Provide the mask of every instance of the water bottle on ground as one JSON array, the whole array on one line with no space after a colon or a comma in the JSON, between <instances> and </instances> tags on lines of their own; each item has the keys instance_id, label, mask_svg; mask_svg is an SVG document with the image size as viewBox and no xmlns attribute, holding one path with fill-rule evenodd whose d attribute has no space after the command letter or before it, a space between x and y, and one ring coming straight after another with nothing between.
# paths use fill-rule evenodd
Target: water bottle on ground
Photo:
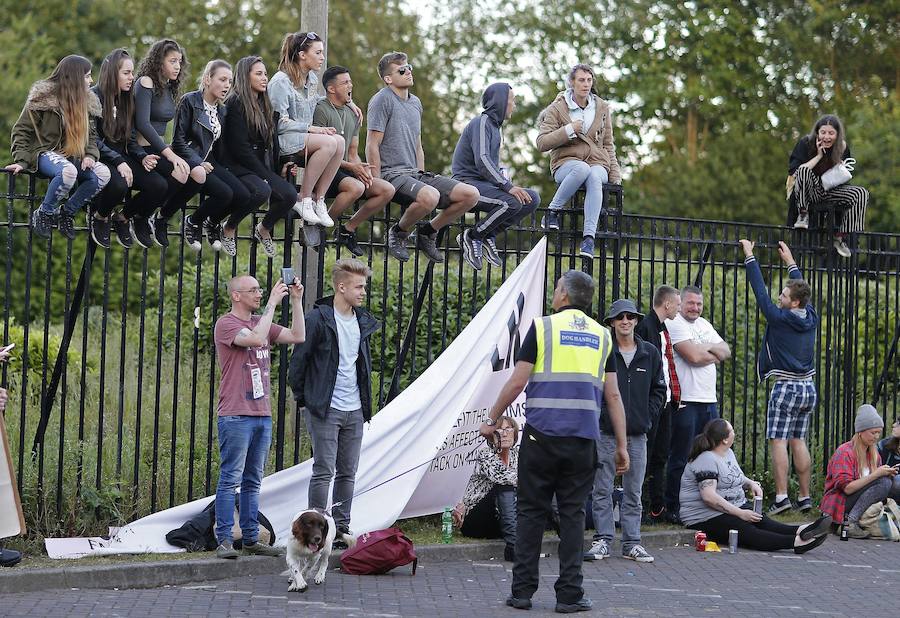
<instances>
[{"instance_id":1,"label":"water bottle on ground","mask_svg":"<svg viewBox=\"0 0 900 618\"><path fill-rule=\"evenodd\" d=\"M450 507L445 507L442 517L442 543L447 544L452 543L452 536L453 532L452 530L453 522Z\"/></svg>"}]
</instances>

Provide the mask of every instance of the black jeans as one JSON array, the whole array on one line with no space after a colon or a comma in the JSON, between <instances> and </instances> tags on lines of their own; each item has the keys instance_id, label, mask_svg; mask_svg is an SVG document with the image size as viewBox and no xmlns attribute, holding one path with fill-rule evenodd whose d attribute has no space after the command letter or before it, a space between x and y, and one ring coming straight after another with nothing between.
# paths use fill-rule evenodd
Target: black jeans
<instances>
[{"instance_id":1,"label":"black jeans","mask_svg":"<svg viewBox=\"0 0 900 618\"><path fill-rule=\"evenodd\" d=\"M707 538L727 548L729 538L729 531L733 529L738 531L738 543L739 547L762 551L774 551L793 548L796 534L799 526L784 524L773 520L764 515L761 521L754 523L748 522L734 515L724 513L709 520L688 526L690 528L703 531L707 534Z\"/></svg>"},{"instance_id":2,"label":"black jeans","mask_svg":"<svg viewBox=\"0 0 900 618\"><path fill-rule=\"evenodd\" d=\"M671 434L671 416L676 406L670 402L664 405L658 417L647 434L647 465L645 477L644 508L644 513L658 512L665 504L666 465L669 457Z\"/></svg>"},{"instance_id":3,"label":"black jeans","mask_svg":"<svg viewBox=\"0 0 900 618\"><path fill-rule=\"evenodd\" d=\"M520 448L518 473L516 558L513 569L512 596L523 599L530 599L539 586L539 556L545 528L554 496L558 505L560 525L559 576L555 584L557 602L567 604L577 603L584 597L582 567L584 543L585 502L591 491L597 464L596 441L584 438L547 436L526 424Z\"/></svg>"},{"instance_id":4,"label":"black jeans","mask_svg":"<svg viewBox=\"0 0 900 618\"><path fill-rule=\"evenodd\" d=\"M263 226L271 232L277 222L286 217L297 200L297 191L294 185L271 171L262 177L254 174L243 175L238 177L243 182L250 192L250 203L241 211L233 211L227 225L231 227L236 227L239 221L262 205L265 201L269 199L269 207L262 221ZM260 198L264 193L264 197Z\"/></svg>"},{"instance_id":5,"label":"black jeans","mask_svg":"<svg viewBox=\"0 0 900 618\"><path fill-rule=\"evenodd\" d=\"M250 194L246 186L223 165L215 161L209 161L213 167L212 172L207 173L205 182L201 185L190 178L182 189L173 196L159 212L162 217L168 219L180 210L184 210L188 201L202 190L204 197L191 219L198 224L209 218L215 224L232 212L233 207L243 208L245 203L250 199Z\"/></svg>"}]
</instances>

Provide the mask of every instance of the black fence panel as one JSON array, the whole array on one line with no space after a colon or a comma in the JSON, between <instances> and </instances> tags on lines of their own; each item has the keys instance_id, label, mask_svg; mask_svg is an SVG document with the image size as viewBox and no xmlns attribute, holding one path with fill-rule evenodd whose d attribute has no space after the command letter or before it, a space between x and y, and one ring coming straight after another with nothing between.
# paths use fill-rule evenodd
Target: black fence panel
<instances>
[{"instance_id":1,"label":"black fence panel","mask_svg":"<svg viewBox=\"0 0 900 618\"><path fill-rule=\"evenodd\" d=\"M279 254L274 260L259 252L251 231L262 215L256 212L239 226L237 257L214 252L207 246L195 254L173 228L168 249L97 249L82 226L73 242L55 232L49 241L33 235L28 214L38 206L45 184L33 176L7 176L5 220L0 221L0 241L4 247L3 342L16 342L13 361L2 366L2 384L11 391L6 416L17 479L31 531L47 536L106 532L102 528L213 493L218 472L218 452L214 430L218 375L212 339L213 323L230 308L225 286L231 276L250 272L269 290L283 267L298 264L306 290L306 306L330 291L329 266L349 253L329 238L317 250L299 245L293 220L276 228ZM828 233L742 223L624 215L620 188L610 188L597 239L597 259L579 258L582 195L563 213L561 230L547 233L546 309L557 277L572 267L590 273L599 283L592 313L601 317L612 300L628 296L649 312L654 286L697 284L705 291L704 314L731 345L734 357L718 369L722 414L733 423L739 436L735 449L746 470L759 474L769 469L764 425L768 388L756 378L755 359L765 326L746 282L739 237L755 240L762 270L775 297L787 277L775 253L778 239L788 242L813 289L813 300L822 317L817 341L819 398L809 439L819 474L833 449L849 436L855 407L874 400L888 422L898 416L898 315L900 311L900 234L859 234L852 237L853 256L847 261L835 255ZM439 239L446 261L433 265L416 252L405 265L385 256L385 232L401 213L394 207L360 227L359 239L373 272L366 303L383 324L373 339L373 400L380 407L422 373L459 333L543 235L539 212L498 239L504 265L475 271L464 263L455 237L475 218L447 227ZM273 349L273 439L268 472L294 465L309 457L309 445L287 381L288 347ZM289 324L287 301L277 319Z\"/></svg>"}]
</instances>

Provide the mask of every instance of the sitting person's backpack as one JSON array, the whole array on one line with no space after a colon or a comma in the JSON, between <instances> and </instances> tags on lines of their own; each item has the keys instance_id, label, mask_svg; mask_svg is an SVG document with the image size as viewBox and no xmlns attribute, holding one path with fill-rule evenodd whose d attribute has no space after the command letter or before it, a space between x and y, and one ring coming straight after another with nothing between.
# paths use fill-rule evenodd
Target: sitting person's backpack
<instances>
[{"instance_id":1,"label":"sitting person's backpack","mask_svg":"<svg viewBox=\"0 0 900 618\"><path fill-rule=\"evenodd\" d=\"M397 527L364 534L359 537L355 546L344 551L341 556L341 568L343 572L353 575L378 574L384 574L397 567L412 563L412 575L416 575L417 557L411 540Z\"/></svg>"},{"instance_id":2,"label":"sitting person's backpack","mask_svg":"<svg viewBox=\"0 0 900 618\"><path fill-rule=\"evenodd\" d=\"M215 500L213 499L204 509L201 513L197 514L180 527L165 534L168 543L174 546L183 548L190 552L199 551L210 551L216 549L218 544L215 535ZM263 544L273 545L275 540L275 533L272 525L262 513L258 511L259 535L258 541ZM235 494L235 511L233 533L233 542L236 549L242 549L241 530L239 524L239 515L238 511L239 495Z\"/></svg>"},{"instance_id":3,"label":"sitting person's backpack","mask_svg":"<svg viewBox=\"0 0 900 618\"><path fill-rule=\"evenodd\" d=\"M882 539L890 541L900 541L900 530L897 523L894 519L894 513L898 508L896 504L886 506L881 502L877 502L868 508L860 518L859 525L874 539Z\"/></svg>"}]
</instances>

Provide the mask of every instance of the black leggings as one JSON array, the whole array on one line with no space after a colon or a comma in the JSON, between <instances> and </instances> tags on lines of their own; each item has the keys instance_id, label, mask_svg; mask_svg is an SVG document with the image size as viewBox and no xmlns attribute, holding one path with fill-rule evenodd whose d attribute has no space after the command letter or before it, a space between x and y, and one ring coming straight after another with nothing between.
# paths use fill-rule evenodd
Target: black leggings
<instances>
[{"instance_id":1,"label":"black leggings","mask_svg":"<svg viewBox=\"0 0 900 618\"><path fill-rule=\"evenodd\" d=\"M286 217L298 199L297 187L271 170L267 170L266 175L262 177L254 175L250 176L258 182L265 181L271 193L268 210L262 221L263 226L271 232L277 222ZM242 176L241 179L245 181L248 176Z\"/></svg>"},{"instance_id":2,"label":"black leggings","mask_svg":"<svg viewBox=\"0 0 900 618\"><path fill-rule=\"evenodd\" d=\"M187 202L202 190L204 197L192 217L193 222L199 224L208 219L216 224L231 213L235 207L244 209L244 205L250 198L250 193L245 185L223 165L215 161L210 161L214 171L207 173L205 183L201 184L190 178L183 188L170 199L160 211L160 215L164 218L169 219L179 210L183 211L186 207Z\"/></svg>"},{"instance_id":3,"label":"black leggings","mask_svg":"<svg viewBox=\"0 0 900 618\"><path fill-rule=\"evenodd\" d=\"M143 166L142 161L130 156L126 155L126 161L131 168L134 179L133 185L141 190L136 193L132 192L131 196L126 201L123 213L128 219L135 216L150 217L159 208L163 206L174 194L185 186L172 177L174 166L164 157L160 155L156 167L151 171L147 171ZM148 148L148 154L159 154L151 152Z\"/></svg>"},{"instance_id":4,"label":"black leggings","mask_svg":"<svg viewBox=\"0 0 900 618\"><path fill-rule=\"evenodd\" d=\"M800 526L784 524L771 519L764 514L761 521L752 523L730 514L721 514L711 519L688 526L690 528L703 531L707 534L707 539L714 541L723 547L727 547L730 530L738 530L738 547L762 551L774 551L793 548L796 534Z\"/></svg>"}]
</instances>

